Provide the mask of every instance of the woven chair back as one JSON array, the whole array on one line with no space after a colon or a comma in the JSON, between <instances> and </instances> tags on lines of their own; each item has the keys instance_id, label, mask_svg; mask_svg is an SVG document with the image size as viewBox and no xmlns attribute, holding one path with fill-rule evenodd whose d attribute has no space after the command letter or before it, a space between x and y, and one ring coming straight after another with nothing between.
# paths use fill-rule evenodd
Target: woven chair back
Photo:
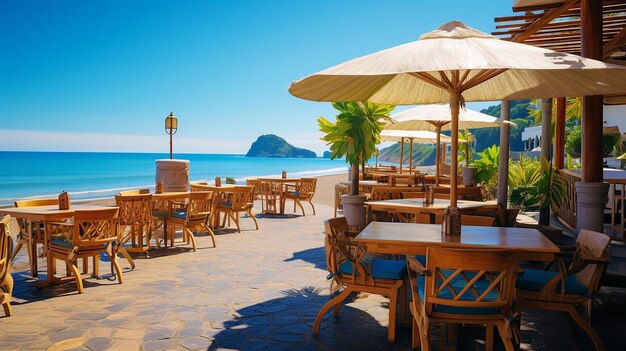
<instances>
[{"instance_id":1,"label":"woven chair back","mask_svg":"<svg viewBox=\"0 0 626 351\"><path fill-rule=\"evenodd\" d=\"M118 227L118 208L109 208L111 209L93 210L78 210L74 211L73 224L72 242L74 246L101 246L110 242L115 241L120 242L120 237Z\"/></svg>"},{"instance_id":2,"label":"woven chair back","mask_svg":"<svg viewBox=\"0 0 626 351\"><path fill-rule=\"evenodd\" d=\"M0 287L2 287L7 275L10 275L10 259L12 254L13 244L9 229L9 224L10 216L6 215L0 221Z\"/></svg>"},{"instance_id":3,"label":"woven chair back","mask_svg":"<svg viewBox=\"0 0 626 351\"><path fill-rule=\"evenodd\" d=\"M115 195L116 204L119 208L119 214L118 219L120 225L151 224L152 220L152 195L148 193L149 194L123 195Z\"/></svg>"}]
</instances>

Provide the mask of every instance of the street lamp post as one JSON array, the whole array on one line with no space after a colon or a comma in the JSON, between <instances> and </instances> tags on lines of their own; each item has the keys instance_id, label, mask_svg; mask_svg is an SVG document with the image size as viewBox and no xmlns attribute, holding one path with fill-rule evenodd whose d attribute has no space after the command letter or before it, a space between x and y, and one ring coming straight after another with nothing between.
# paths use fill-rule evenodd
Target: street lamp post
<instances>
[{"instance_id":1,"label":"street lamp post","mask_svg":"<svg viewBox=\"0 0 626 351\"><path fill-rule=\"evenodd\" d=\"M165 122L165 131L169 134L170 138L170 159L173 159L172 138L172 137L177 131L178 122L177 118L173 115L172 111L169 116L166 117Z\"/></svg>"}]
</instances>

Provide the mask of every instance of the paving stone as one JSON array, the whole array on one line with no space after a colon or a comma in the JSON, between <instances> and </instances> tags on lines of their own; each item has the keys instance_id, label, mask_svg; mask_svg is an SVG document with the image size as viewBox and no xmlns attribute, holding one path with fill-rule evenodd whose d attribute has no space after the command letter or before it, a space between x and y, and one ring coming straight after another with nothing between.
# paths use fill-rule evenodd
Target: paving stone
<instances>
[{"instance_id":1,"label":"paving stone","mask_svg":"<svg viewBox=\"0 0 626 351\"><path fill-rule=\"evenodd\" d=\"M87 340L83 345L92 351L102 351L109 350L111 347L111 340L110 338L102 337L95 337L97 338L92 338Z\"/></svg>"},{"instance_id":2,"label":"paving stone","mask_svg":"<svg viewBox=\"0 0 626 351\"><path fill-rule=\"evenodd\" d=\"M200 349L204 349L208 348L212 344L211 340L208 339L203 337L197 336L195 337L191 337L183 339L179 341L179 345L186 348L191 350Z\"/></svg>"},{"instance_id":3,"label":"paving stone","mask_svg":"<svg viewBox=\"0 0 626 351\"><path fill-rule=\"evenodd\" d=\"M155 331L147 333L142 340L147 341L160 340L169 339L173 339L178 331L172 330L158 330L160 331Z\"/></svg>"},{"instance_id":4,"label":"paving stone","mask_svg":"<svg viewBox=\"0 0 626 351\"><path fill-rule=\"evenodd\" d=\"M154 351L167 350L175 347L176 345L177 344L175 340L170 339L166 339L164 340L157 340L144 342L142 346L142 350L145 351Z\"/></svg>"}]
</instances>

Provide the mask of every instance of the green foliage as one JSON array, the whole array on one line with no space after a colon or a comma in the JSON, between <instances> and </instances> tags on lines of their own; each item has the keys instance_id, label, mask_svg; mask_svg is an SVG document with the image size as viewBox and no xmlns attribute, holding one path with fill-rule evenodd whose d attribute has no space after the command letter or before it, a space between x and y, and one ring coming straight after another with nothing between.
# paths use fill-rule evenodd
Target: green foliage
<instances>
[{"instance_id":1,"label":"green foliage","mask_svg":"<svg viewBox=\"0 0 626 351\"><path fill-rule=\"evenodd\" d=\"M479 183L482 183L493 193L497 187L498 170L499 160L499 147L493 144L492 146L477 154L477 159L470 166L477 168L476 179Z\"/></svg>"},{"instance_id":2,"label":"green foliage","mask_svg":"<svg viewBox=\"0 0 626 351\"><path fill-rule=\"evenodd\" d=\"M540 175L540 163L537 159L526 156L522 154L519 161L510 161L509 166L509 172L508 176L509 182L509 189L513 189L530 186L536 183Z\"/></svg>"},{"instance_id":3,"label":"green foliage","mask_svg":"<svg viewBox=\"0 0 626 351\"><path fill-rule=\"evenodd\" d=\"M522 208L535 210L541 208L549 208L553 202L560 204L567 194L567 187L566 180L560 175L556 173L554 167L549 163L545 157L541 157L541 162L524 160L524 165L510 167L509 179L511 188L511 204ZM519 168L529 168L526 170L519 170ZM522 164L522 160L518 163Z\"/></svg>"},{"instance_id":4,"label":"green foliage","mask_svg":"<svg viewBox=\"0 0 626 351\"><path fill-rule=\"evenodd\" d=\"M389 114L393 111L394 106L369 103L367 102L337 102L332 104L335 109L339 111L334 124L323 117L319 117L318 122L319 130L326 135L320 139L325 141L330 145L331 159L340 158L345 156L346 162L352 165L359 165L362 160L368 160L372 157L378 143L380 143L380 133L386 121L389 120Z\"/></svg>"},{"instance_id":5,"label":"green foliage","mask_svg":"<svg viewBox=\"0 0 626 351\"><path fill-rule=\"evenodd\" d=\"M524 128L533 124L534 119L528 115L529 111L527 107L531 106L530 100L512 100L510 103L510 120L517 124L518 127L511 126L510 137L510 149L520 151L524 149L524 145L521 139L521 134ZM481 151L492 145L499 145L500 127L476 129L469 130L476 136L476 141L475 150ZM482 110L480 112L496 117L500 117L501 107L501 103Z\"/></svg>"},{"instance_id":6,"label":"green foliage","mask_svg":"<svg viewBox=\"0 0 626 351\"><path fill-rule=\"evenodd\" d=\"M435 162L435 149L432 145L426 144L414 144L412 157L414 166L427 165L433 165ZM395 143L385 148L381 149L378 159L378 161L399 163L400 159L400 143ZM410 156L408 154L408 150L405 144L405 154L403 162L408 165Z\"/></svg>"},{"instance_id":7,"label":"green foliage","mask_svg":"<svg viewBox=\"0 0 626 351\"><path fill-rule=\"evenodd\" d=\"M473 146L474 144L474 137L472 133L467 130L458 132L458 138L466 140L466 142L460 143L458 145L459 158L459 163L465 162L467 168L473 162L474 154Z\"/></svg>"},{"instance_id":8,"label":"green foliage","mask_svg":"<svg viewBox=\"0 0 626 351\"><path fill-rule=\"evenodd\" d=\"M232 177L226 177L225 183L228 184L236 184L236 182L234 178Z\"/></svg>"},{"instance_id":9,"label":"green foliage","mask_svg":"<svg viewBox=\"0 0 626 351\"><path fill-rule=\"evenodd\" d=\"M572 157L576 158L580 157L581 153L582 135L582 127L578 125L571 128L568 135L566 136L565 145L566 153ZM620 135L616 134L604 134L602 138L603 156L607 156L611 154L617 145L620 140Z\"/></svg>"}]
</instances>

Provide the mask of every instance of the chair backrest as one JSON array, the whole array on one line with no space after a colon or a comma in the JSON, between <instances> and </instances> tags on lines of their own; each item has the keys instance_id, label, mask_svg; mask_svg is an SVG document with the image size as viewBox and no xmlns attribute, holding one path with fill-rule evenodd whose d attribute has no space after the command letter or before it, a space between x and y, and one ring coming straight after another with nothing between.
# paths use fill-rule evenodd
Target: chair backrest
<instances>
[{"instance_id":1,"label":"chair backrest","mask_svg":"<svg viewBox=\"0 0 626 351\"><path fill-rule=\"evenodd\" d=\"M213 192L209 191L197 191L189 193L189 201L187 207L187 218L191 218L194 216L207 215L211 212L213 203L212 202Z\"/></svg>"},{"instance_id":2,"label":"chair backrest","mask_svg":"<svg viewBox=\"0 0 626 351\"><path fill-rule=\"evenodd\" d=\"M495 226L496 221L495 217L482 216L470 215L461 215L461 224L463 225L478 226Z\"/></svg>"},{"instance_id":3,"label":"chair backrest","mask_svg":"<svg viewBox=\"0 0 626 351\"><path fill-rule=\"evenodd\" d=\"M3 217L0 221L0 286L2 286L5 280L7 275L10 275L10 259L12 255L13 246L13 242L9 230L9 221L11 217L7 215Z\"/></svg>"},{"instance_id":4,"label":"chair backrest","mask_svg":"<svg viewBox=\"0 0 626 351\"><path fill-rule=\"evenodd\" d=\"M299 191L302 194L308 194L312 196L315 192L316 190L316 186L317 178L301 178L300 182Z\"/></svg>"},{"instance_id":5,"label":"chair backrest","mask_svg":"<svg viewBox=\"0 0 626 351\"><path fill-rule=\"evenodd\" d=\"M343 208L341 198L344 194L345 195L349 194L350 190L350 185L339 183L335 185L335 206L338 208Z\"/></svg>"},{"instance_id":6,"label":"chair backrest","mask_svg":"<svg viewBox=\"0 0 626 351\"><path fill-rule=\"evenodd\" d=\"M58 205L59 203L58 198L53 198L49 199L39 199L23 200L15 201L14 205L16 206L14 207L24 207L43 206Z\"/></svg>"},{"instance_id":7,"label":"chair backrest","mask_svg":"<svg viewBox=\"0 0 626 351\"><path fill-rule=\"evenodd\" d=\"M519 255L517 251L492 249L480 250L466 250L429 247L427 251L427 261L426 268L428 272L424 281L424 305L426 314L430 314L435 307L485 308L494 311L493 315L502 313L501 309L510 311L514 294L516 274L518 269Z\"/></svg>"},{"instance_id":8,"label":"chair backrest","mask_svg":"<svg viewBox=\"0 0 626 351\"><path fill-rule=\"evenodd\" d=\"M255 186L236 186L232 191L232 198L233 208L248 206L254 203L254 192Z\"/></svg>"},{"instance_id":9,"label":"chair backrest","mask_svg":"<svg viewBox=\"0 0 626 351\"><path fill-rule=\"evenodd\" d=\"M120 194L115 196L116 204L119 208L118 220L120 225L146 224L150 225L152 221L152 195L148 193L146 194L140 194L124 195Z\"/></svg>"},{"instance_id":10,"label":"chair backrest","mask_svg":"<svg viewBox=\"0 0 626 351\"><path fill-rule=\"evenodd\" d=\"M90 247L99 246L114 241L120 242L121 238L118 229L118 218L119 208L113 208L92 210L76 210L74 213L73 222L72 245L80 247Z\"/></svg>"},{"instance_id":11,"label":"chair backrest","mask_svg":"<svg viewBox=\"0 0 626 351\"><path fill-rule=\"evenodd\" d=\"M372 201L384 200L397 199L401 199L403 196L403 192L407 191L407 187L377 187L372 187L371 198Z\"/></svg>"},{"instance_id":12,"label":"chair backrest","mask_svg":"<svg viewBox=\"0 0 626 351\"><path fill-rule=\"evenodd\" d=\"M569 271L573 270L577 280L588 288L588 294L593 294L599 289L599 285L604 269L604 265L598 264L586 264L584 260L602 261L608 259L610 242L611 238L604 234L586 229L582 229L580 232L576 241L576 249L572 263Z\"/></svg>"},{"instance_id":13,"label":"chair backrest","mask_svg":"<svg viewBox=\"0 0 626 351\"><path fill-rule=\"evenodd\" d=\"M260 187L261 183L259 179L257 178L247 178L246 181L246 185L249 186L254 186L254 190L255 200L260 194Z\"/></svg>"},{"instance_id":14,"label":"chair backrest","mask_svg":"<svg viewBox=\"0 0 626 351\"><path fill-rule=\"evenodd\" d=\"M338 217L325 220L325 244L328 272L335 273L339 272L339 265L346 261L350 261L354 268L353 272L357 272L354 278L366 279L366 273L359 261L363 254L365 253L364 248L360 247L354 242L353 242L348 234L349 228L347 221L345 217Z\"/></svg>"},{"instance_id":15,"label":"chair backrest","mask_svg":"<svg viewBox=\"0 0 626 351\"><path fill-rule=\"evenodd\" d=\"M119 192L119 195L125 196L136 195L149 194L150 192L151 191L147 188L143 188L141 189L135 189L123 191Z\"/></svg>"}]
</instances>

